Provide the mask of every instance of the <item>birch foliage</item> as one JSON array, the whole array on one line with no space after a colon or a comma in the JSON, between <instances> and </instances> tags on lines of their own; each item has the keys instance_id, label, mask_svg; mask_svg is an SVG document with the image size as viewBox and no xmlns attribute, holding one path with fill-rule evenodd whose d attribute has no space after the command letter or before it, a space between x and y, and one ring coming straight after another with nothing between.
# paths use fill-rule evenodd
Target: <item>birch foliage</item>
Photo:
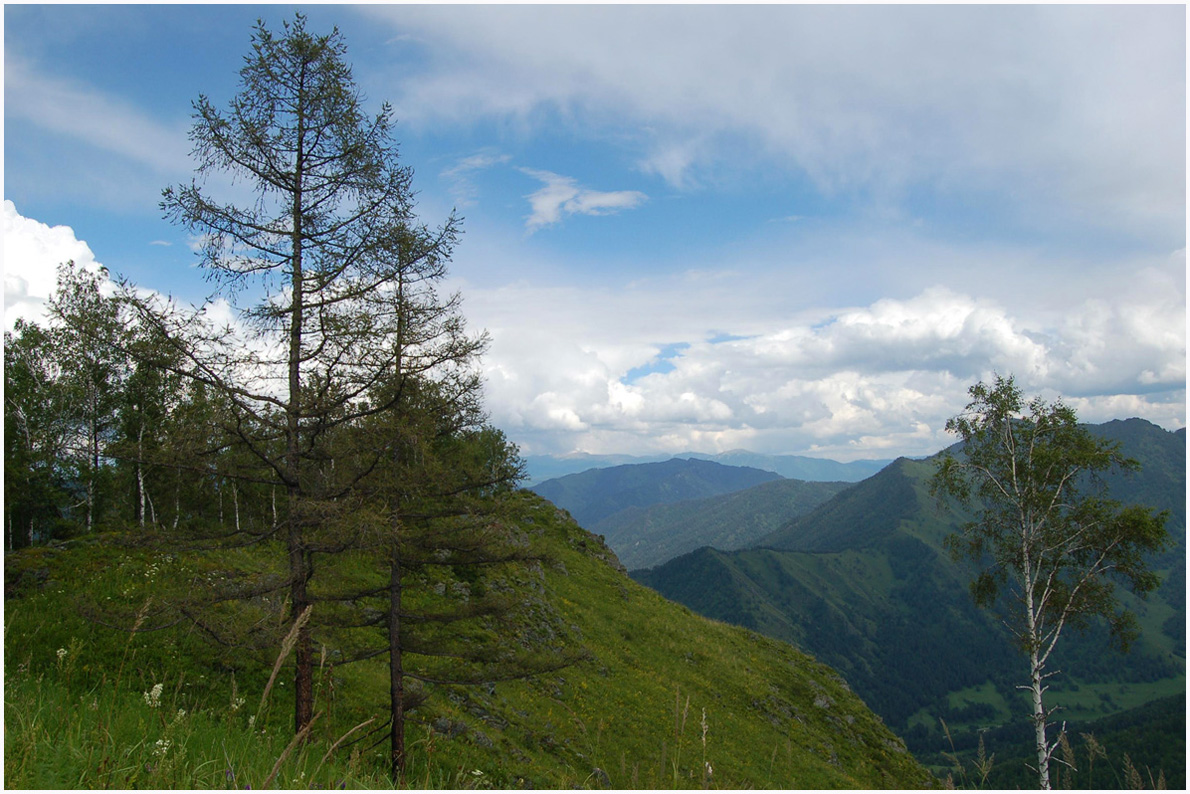
<instances>
[{"instance_id":1,"label":"birch foliage","mask_svg":"<svg viewBox=\"0 0 1190 794\"><path fill-rule=\"evenodd\" d=\"M970 587L976 603L999 612L1019 648L1029 659L1029 683L1019 687L1030 694L1037 749L1037 771L1041 788L1050 787L1049 765L1060 738L1049 739L1047 731L1054 708L1045 706L1046 681L1060 671L1048 669L1056 646L1067 629L1079 629L1095 618L1107 621L1113 638L1125 649L1138 637L1136 617L1121 606L1115 585L1122 584L1142 597L1161 583L1145 561L1166 544L1165 515L1140 506L1125 506L1107 497L1102 476L1113 470L1136 470L1138 463L1121 455L1118 444L1097 438L1078 423L1075 411L1060 400L1050 403L1038 397L1026 403L1012 377L996 377L993 384L978 383L969 390L971 400L964 412L947 421L947 430L963 439L961 452L942 455L931 485L934 492L972 509L977 516L947 541L955 558L970 558L981 567Z\"/></svg>"}]
</instances>

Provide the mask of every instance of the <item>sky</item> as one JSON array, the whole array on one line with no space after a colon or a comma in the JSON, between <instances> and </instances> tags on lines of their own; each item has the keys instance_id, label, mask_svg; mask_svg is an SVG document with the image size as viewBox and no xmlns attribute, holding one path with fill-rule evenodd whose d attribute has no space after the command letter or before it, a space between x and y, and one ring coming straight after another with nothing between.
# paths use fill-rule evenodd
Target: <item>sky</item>
<instances>
[{"instance_id":1,"label":"sky","mask_svg":"<svg viewBox=\"0 0 1190 794\"><path fill-rule=\"evenodd\" d=\"M1186 426L1186 23L1184 6L279 6L6 5L4 9L4 250L6 330L18 316L40 319L60 261L102 265L144 287L198 303L209 294L189 233L161 218L161 189L191 181L191 104L202 93L223 109L238 90L238 73L258 17L274 30L302 9L313 32L339 28L369 109L392 105L403 162L413 168L420 220L435 227L454 209L465 219L447 285L461 293L468 326L492 336L482 364L490 420L527 454L720 452L737 449L848 460L930 454L953 442L943 429L977 381L1011 373L1026 393L1061 398L1091 423L1139 416L1172 430Z\"/></svg>"}]
</instances>

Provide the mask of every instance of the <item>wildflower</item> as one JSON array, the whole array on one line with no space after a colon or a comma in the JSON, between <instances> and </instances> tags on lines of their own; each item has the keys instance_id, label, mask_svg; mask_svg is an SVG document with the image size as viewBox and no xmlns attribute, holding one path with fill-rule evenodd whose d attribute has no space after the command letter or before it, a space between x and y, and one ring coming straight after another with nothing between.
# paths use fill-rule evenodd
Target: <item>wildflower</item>
<instances>
[{"instance_id":1,"label":"wildflower","mask_svg":"<svg viewBox=\"0 0 1190 794\"><path fill-rule=\"evenodd\" d=\"M68 653L67 649L63 648L59 648L56 652L57 657L60 662L66 657Z\"/></svg>"},{"instance_id":2,"label":"wildflower","mask_svg":"<svg viewBox=\"0 0 1190 794\"><path fill-rule=\"evenodd\" d=\"M246 702L244 697L236 697L231 703L231 711L234 712L239 710Z\"/></svg>"},{"instance_id":3,"label":"wildflower","mask_svg":"<svg viewBox=\"0 0 1190 794\"><path fill-rule=\"evenodd\" d=\"M179 708L176 714L176 718L179 719L186 717L187 712L185 709Z\"/></svg>"},{"instance_id":4,"label":"wildflower","mask_svg":"<svg viewBox=\"0 0 1190 794\"><path fill-rule=\"evenodd\" d=\"M158 739L155 743L154 755L161 757L164 757L171 745L171 741L168 739L162 738L164 739Z\"/></svg>"},{"instance_id":5,"label":"wildflower","mask_svg":"<svg viewBox=\"0 0 1190 794\"><path fill-rule=\"evenodd\" d=\"M146 704L153 708L158 707L161 695L163 691L163 683L157 683L150 689L152 690L143 693L143 697Z\"/></svg>"},{"instance_id":6,"label":"wildflower","mask_svg":"<svg viewBox=\"0 0 1190 794\"><path fill-rule=\"evenodd\" d=\"M249 718L248 722L249 728L253 727L256 719L256 715L251 715Z\"/></svg>"}]
</instances>

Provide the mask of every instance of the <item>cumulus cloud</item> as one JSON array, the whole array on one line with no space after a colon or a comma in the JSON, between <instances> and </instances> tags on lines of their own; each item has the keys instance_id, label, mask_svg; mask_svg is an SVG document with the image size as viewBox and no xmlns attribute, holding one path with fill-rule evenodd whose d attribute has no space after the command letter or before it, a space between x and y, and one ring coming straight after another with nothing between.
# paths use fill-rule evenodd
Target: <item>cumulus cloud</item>
<instances>
[{"instance_id":1,"label":"cumulus cloud","mask_svg":"<svg viewBox=\"0 0 1190 794\"><path fill-rule=\"evenodd\" d=\"M1139 295L1112 309L1092 300L1054 325L1044 315L936 285L904 299L880 299L866 306L838 308L799 317L747 314L748 301L731 301L729 284L707 279L700 290L688 273L673 280L671 293L683 295L679 306L657 302L653 297L665 291L657 283L614 289L584 290L521 285L468 292L468 314L492 331L494 345L485 363L492 418L533 452L712 451L746 447L768 452L807 452L844 459L933 453L952 441L942 430L946 419L964 406L967 386L994 373L1014 374L1027 392L1065 397L1092 421L1139 415L1173 428L1185 423L1185 309L1176 292ZM663 358L667 365L630 378L629 373ZM759 327L767 331L734 335L721 331Z\"/></svg>"},{"instance_id":2,"label":"cumulus cloud","mask_svg":"<svg viewBox=\"0 0 1190 794\"><path fill-rule=\"evenodd\" d=\"M46 302L54 293L57 283L57 269L60 264L72 260L81 267L96 273L101 267L87 243L77 239L73 230L66 226L49 226L36 220L22 217L11 200L4 200L2 207L5 293L4 298L4 329L11 332L18 317L38 323L44 322L46 315Z\"/></svg>"},{"instance_id":3,"label":"cumulus cloud","mask_svg":"<svg viewBox=\"0 0 1190 794\"><path fill-rule=\"evenodd\" d=\"M532 211L526 221L526 228L531 233L541 228L557 223L565 216L577 214L590 215L606 215L637 207L647 199L644 193L629 190L606 192L593 190L579 186L575 179L539 169L522 168L521 171L542 182L544 186L528 196Z\"/></svg>"}]
</instances>

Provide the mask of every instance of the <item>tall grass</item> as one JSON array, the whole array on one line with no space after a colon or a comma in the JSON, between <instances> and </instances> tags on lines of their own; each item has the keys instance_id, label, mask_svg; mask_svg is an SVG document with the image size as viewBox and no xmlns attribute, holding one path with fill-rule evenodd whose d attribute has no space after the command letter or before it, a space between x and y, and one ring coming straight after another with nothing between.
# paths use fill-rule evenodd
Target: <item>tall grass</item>
<instances>
[{"instance_id":1,"label":"tall grass","mask_svg":"<svg viewBox=\"0 0 1190 794\"><path fill-rule=\"evenodd\" d=\"M38 666L30 653L21 664L5 666L5 738L4 767L6 787L19 789L124 788L364 788L391 787L392 781L370 764L362 763L360 750L344 748L345 735L334 743L289 741L285 730L264 724L240 709L244 701L233 692L231 701L214 706L196 706L183 695L183 670L149 673L156 683L143 691L122 685L122 667L114 680L81 686L74 673L86 654L81 642L73 642L55 652L54 662Z\"/></svg>"}]
</instances>

